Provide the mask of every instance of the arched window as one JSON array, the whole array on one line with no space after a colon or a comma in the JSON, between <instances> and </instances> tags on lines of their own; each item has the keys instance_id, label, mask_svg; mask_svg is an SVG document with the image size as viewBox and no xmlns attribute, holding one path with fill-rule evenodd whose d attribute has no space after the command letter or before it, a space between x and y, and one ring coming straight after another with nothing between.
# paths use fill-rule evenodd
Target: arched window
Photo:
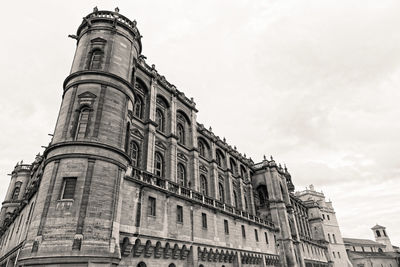
<instances>
[{"instance_id":1,"label":"arched window","mask_svg":"<svg viewBox=\"0 0 400 267\"><path fill-rule=\"evenodd\" d=\"M237 172L236 165L235 161L231 158L230 159L230 167L233 174L236 175Z\"/></svg>"},{"instance_id":2,"label":"arched window","mask_svg":"<svg viewBox=\"0 0 400 267\"><path fill-rule=\"evenodd\" d=\"M137 267L147 267L147 265L143 262L141 262L137 264Z\"/></svg>"},{"instance_id":3,"label":"arched window","mask_svg":"<svg viewBox=\"0 0 400 267\"><path fill-rule=\"evenodd\" d=\"M170 263L168 267L175 267L177 266L173 263L171 263L171 265Z\"/></svg>"},{"instance_id":4,"label":"arched window","mask_svg":"<svg viewBox=\"0 0 400 267\"><path fill-rule=\"evenodd\" d=\"M185 145L185 133L184 126L180 123L178 123L177 126L178 144L179 143L183 145Z\"/></svg>"},{"instance_id":5,"label":"arched window","mask_svg":"<svg viewBox=\"0 0 400 267\"><path fill-rule=\"evenodd\" d=\"M102 61L104 53L101 50L97 49L93 51L92 50L91 58L90 56L89 69L91 70L95 70L102 69Z\"/></svg>"},{"instance_id":6,"label":"arched window","mask_svg":"<svg viewBox=\"0 0 400 267\"><path fill-rule=\"evenodd\" d=\"M200 177L200 182L201 192L202 194L207 196L208 194L208 186L207 177L206 179L205 175L201 174Z\"/></svg>"},{"instance_id":7,"label":"arched window","mask_svg":"<svg viewBox=\"0 0 400 267\"><path fill-rule=\"evenodd\" d=\"M90 112L89 108L82 108L80 112L79 117L78 123L76 131L75 140L80 139L85 137L87 132L87 128L89 121Z\"/></svg>"},{"instance_id":8,"label":"arched window","mask_svg":"<svg viewBox=\"0 0 400 267\"><path fill-rule=\"evenodd\" d=\"M162 132L164 132L164 116L163 112L159 109L156 109L156 116L157 130L158 130Z\"/></svg>"},{"instance_id":9,"label":"arched window","mask_svg":"<svg viewBox=\"0 0 400 267\"><path fill-rule=\"evenodd\" d=\"M224 158L220 151L218 149L216 152L216 162L219 167L223 167L224 166L223 161Z\"/></svg>"},{"instance_id":10,"label":"arched window","mask_svg":"<svg viewBox=\"0 0 400 267\"><path fill-rule=\"evenodd\" d=\"M136 167L138 166L139 156L139 148L136 142L132 141L131 140L130 147L130 154L132 161L132 166Z\"/></svg>"},{"instance_id":11,"label":"arched window","mask_svg":"<svg viewBox=\"0 0 400 267\"><path fill-rule=\"evenodd\" d=\"M186 170L183 164L179 163L178 164L178 171L177 169L178 177L178 181L179 185L184 186L186 186Z\"/></svg>"},{"instance_id":12,"label":"arched window","mask_svg":"<svg viewBox=\"0 0 400 267\"><path fill-rule=\"evenodd\" d=\"M238 208L239 207L238 202L237 194L236 191L233 191L234 203L235 207Z\"/></svg>"},{"instance_id":13,"label":"arched window","mask_svg":"<svg viewBox=\"0 0 400 267\"><path fill-rule=\"evenodd\" d=\"M13 191L12 198L12 200L17 200L20 192L20 185L18 185L20 184L16 185Z\"/></svg>"},{"instance_id":14,"label":"arched window","mask_svg":"<svg viewBox=\"0 0 400 267\"><path fill-rule=\"evenodd\" d=\"M137 97L135 101L134 108L134 113L133 113L136 118L143 119L143 99L142 101L141 97Z\"/></svg>"},{"instance_id":15,"label":"arched window","mask_svg":"<svg viewBox=\"0 0 400 267\"><path fill-rule=\"evenodd\" d=\"M219 201L224 203L225 201L224 187L223 187L222 183L219 183Z\"/></svg>"},{"instance_id":16,"label":"arched window","mask_svg":"<svg viewBox=\"0 0 400 267\"><path fill-rule=\"evenodd\" d=\"M241 165L240 167L241 177L243 178L247 178L247 172L245 168Z\"/></svg>"},{"instance_id":17,"label":"arched window","mask_svg":"<svg viewBox=\"0 0 400 267\"><path fill-rule=\"evenodd\" d=\"M164 164L162 155L158 152L156 152L155 155L154 167L154 171L155 175L162 177L164 176Z\"/></svg>"},{"instance_id":18,"label":"arched window","mask_svg":"<svg viewBox=\"0 0 400 267\"><path fill-rule=\"evenodd\" d=\"M202 141L198 141L198 143L199 155L203 157L206 157L206 148L203 142Z\"/></svg>"},{"instance_id":19,"label":"arched window","mask_svg":"<svg viewBox=\"0 0 400 267\"><path fill-rule=\"evenodd\" d=\"M257 190L258 199L259 197L259 202L260 206L263 206L267 204L268 202L268 193L267 189L265 185L260 185L259 187L258 185L256 192Z\"/></svg>"},{"instance_id":20,"label":"arched window","mask_svg":"<svg viewBox=\"0 0 400 267\"><path fill-rule=\"evenodd\" d=\"M247 197L244 197L245 205L245 211L248 211L248 204Z\"/></svg>"},{"instance_id":21,"label":"arched window","mask_svg":"<svg viewBox=\"0 0 400 267\"><path fill-rule=\"evenodd\" d=\"M381 237L381 234L379 230L376 230L377 237Z\"/></svg>"}]
</instances>

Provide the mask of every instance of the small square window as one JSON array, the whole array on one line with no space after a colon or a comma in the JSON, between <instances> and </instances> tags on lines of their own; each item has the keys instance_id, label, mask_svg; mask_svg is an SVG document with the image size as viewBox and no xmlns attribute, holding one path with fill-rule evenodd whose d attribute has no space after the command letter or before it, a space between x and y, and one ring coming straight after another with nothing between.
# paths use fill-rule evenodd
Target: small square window
<instances>
[{"instance_id":1,"label":"small square window","mask_svg":"<svg viewBox=\"0 0 400 267\"><path fill-rule=\"evenodd\" d=\"M229 228L228 221L226 220L224 220L224 226L225 234L229 234Z\"/></svg>"},{"instance_id":2,"label":"small square window","mask_svg":"<svg viewBox=\"0 0 400 267\"><path fill-rule=\"evenodd\" d=\"M148 201L148 215L151 216L156 216L156 199L152 197L149 196Z\"/></svg>"},{"instance_id":3,"label":"small square window","mask_svg":"<svg viewBox=\"0 0 400 267\"><path fill-rule=\"evenodd\" d=\"M202 227L205 229L207 229L207 215L204 213L202 213Z\"/></svg>"},{"instance_id":4,"label":"small square window","mask_svg":"<svg viewBox=\"0 0 400 267\"><path fill-rule=\"evenodd\" d=\"M61 198L59 199L70 199L70 200L74 199L75 190L76 186L76 182L77 178L75 177L68 177L63 179L63 185L61 193Z\"/></svg>"},{"instance_id":5,"label":"small square window","mask_svg":"<svg viewBox=\"0 0 400 267\"><path fill-rule=\"evenodd\" d=\"M177 222L179 223L183 223L183 207L179 205L177 205Z\"/></svg>"}]
</instances>

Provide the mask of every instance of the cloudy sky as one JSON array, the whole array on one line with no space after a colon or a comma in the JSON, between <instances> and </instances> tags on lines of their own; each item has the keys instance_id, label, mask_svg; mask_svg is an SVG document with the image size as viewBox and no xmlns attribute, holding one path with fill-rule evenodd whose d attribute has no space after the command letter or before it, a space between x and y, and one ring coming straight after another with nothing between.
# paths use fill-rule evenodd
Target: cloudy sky
<instances>
[{"instance_id":1,"label":"cloudy sky","mask_svg":"<svg viewBox=\"0 0 400 267\"><path fill-rule=\"evenodd\" d=\"M143 52L149 64L155 64L158 71L188 96L194 98L199 109L198 120L217 134L258 162L265 155L273 155L276 161L287 164L298 191L312 184L334 202L343 236L374 239L370 228L377 223L386 226L393 244L400 245L400 123L400 2L396 0L309 0L187 1L36 1L2 2L0 56L0 123L0 199L3 199L8 186L9 174L17 161L32 162L35 156L50 140L48 134L53 132L61 100L63 79L69 74L76 43L66 35L74 34L82 19L95 5L102 9L113 9L118 5L121 13L131 19L136 19L143 38Z\"/></svg>"}]
</instances>

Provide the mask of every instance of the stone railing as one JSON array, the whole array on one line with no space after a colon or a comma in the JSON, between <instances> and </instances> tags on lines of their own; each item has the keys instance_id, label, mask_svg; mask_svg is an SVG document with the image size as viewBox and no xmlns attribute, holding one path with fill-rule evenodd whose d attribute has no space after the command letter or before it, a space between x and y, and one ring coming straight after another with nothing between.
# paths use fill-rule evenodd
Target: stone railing
<instances>
[{"instance_id":1,"label":"stone railing","mask_svg":"<svg viewBox=\"0 0 400 267\"><path fill-rule=\"evenodd\" d=\"M238 209L227 204L222 202L186 187L180 185L176 183L157 176L151 173L134 168L129 167L126 173L126 176L152 186L158 188L194 201L217 209L252 222L260 224L272 229L275 230L275 225L271 222L250 214L248 212Z\"/></svg>"},{"instance_id":2,"label":"stone railing","mask_svg":"<svg viewBox=\"0 0 400 267\"><path fill-rule=\"evenodd\" d=\"M133 29L134 30L136 30L136 24L137 23L133 22L124 16L116 12L108 11L97 11L90 14L85 18L89 19L98 18L114 19L116 18L118 22L119 22Z\"/></svg>"}]
</instances>

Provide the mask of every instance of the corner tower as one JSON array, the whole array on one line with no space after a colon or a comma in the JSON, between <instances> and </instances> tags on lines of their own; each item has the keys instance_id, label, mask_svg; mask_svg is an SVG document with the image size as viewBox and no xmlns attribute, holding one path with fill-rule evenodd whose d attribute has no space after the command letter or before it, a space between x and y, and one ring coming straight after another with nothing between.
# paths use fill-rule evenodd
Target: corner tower
<instances>
[{"instance_id":1,"label":"corner tower","mask_svg":"<svg viewBox=\"0 0 400 267\"><path fill-rule=\"evenodd\" d=\"M75 35L69 35L78 41L70 75L65 79L61 106L52 141L45 151L45 165L30 229L20 256L20 262L25 266L40 262L42 267L56 262L61 266L67 262L75 266L80 265L110 266L119 259L119 196L121 180L131 159L126 154L130 128L129 119L135 99L133 79L136 61L141 52L141 37L135 23L120 14L117 7L114 12L95 10L84 18Z\"/></svg>"}]
</instances>

